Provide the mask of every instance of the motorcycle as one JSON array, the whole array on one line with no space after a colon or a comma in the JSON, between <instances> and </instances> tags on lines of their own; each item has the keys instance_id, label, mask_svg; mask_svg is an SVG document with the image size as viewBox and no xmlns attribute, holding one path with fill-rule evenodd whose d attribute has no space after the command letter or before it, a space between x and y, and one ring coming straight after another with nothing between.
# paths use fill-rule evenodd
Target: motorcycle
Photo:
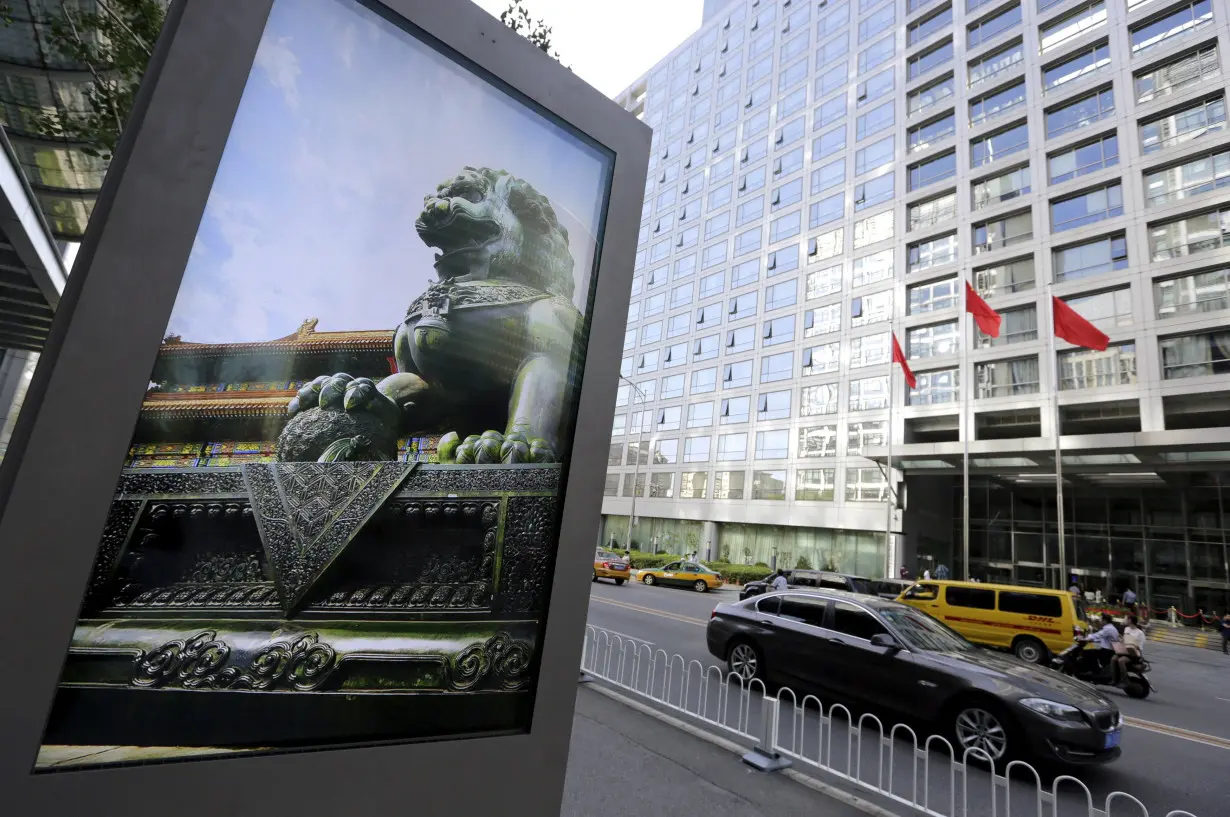
<instances>
[{"instance_id":1,"label":"motorcycle","mask_svg":"<svg viewBox=\"0 0 1230 817\"><path fill-rule=\"evenodd\" d=\"M1051 668L1064 674L1097 686L1118 686L1131 698L1145 699L1155 690L1146 676L1151 668L1149 662L1139 655L1130 654L1126 670L1118 684L1114 683L1114 669L1111 663L1105 660L1103 651L1085 648L1086 642L1078 641L1052 658Z\"/></svg>"}]
</instances>

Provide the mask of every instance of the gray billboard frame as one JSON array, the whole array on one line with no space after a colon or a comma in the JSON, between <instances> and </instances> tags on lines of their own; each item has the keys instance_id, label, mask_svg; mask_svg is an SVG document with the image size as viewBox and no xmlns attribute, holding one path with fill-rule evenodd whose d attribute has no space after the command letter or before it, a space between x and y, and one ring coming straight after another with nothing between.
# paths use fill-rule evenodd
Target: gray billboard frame
<instances>
[{"instance_id":1,"label":"gray billboard frame","mask_svg":"<svg viewBox=\"0 0 1230 817\"><path fill-rule=\"evenodd\" d=\"M382 6L483 74L614 154L613 176L601 243L593 313L566 486L531 729L522 735L265 754L52 773L32 771L98 543L156 356L273 0L176 0L106 181L0 474L0 651L11 663L0 679L0 791L14 814L60 814L87 808L92 816L125 815L154 801L168 804L178 817L214 817L218 814L391 813L409 808L425 816L470 810L533 815L558 814L569 746L595 542L620 357L651 133L648 127L469 1L383 0Z\"/></svg>"}]
</instances>

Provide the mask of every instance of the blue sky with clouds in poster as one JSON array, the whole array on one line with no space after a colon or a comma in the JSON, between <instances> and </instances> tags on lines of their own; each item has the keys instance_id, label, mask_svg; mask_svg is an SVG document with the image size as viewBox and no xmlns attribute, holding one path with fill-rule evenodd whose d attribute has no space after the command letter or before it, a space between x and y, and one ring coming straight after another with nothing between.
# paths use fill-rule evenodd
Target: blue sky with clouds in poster
<instances>
[{"instance_id":1,"label":"blue sky with clouds in poster","mask_svg":"<svg viewBox=\"0 0 1230 817\"><path fill-rule=\"evenodd\" d=\"M320 331L395 328L409 303L434 279L433 251L420 241L413 225L425 195L466 165L501 168L525 179L547 196L569 229L579 298L586 292L607 178L606 161L594 150L351 0L279 0L274 6L216 178L167 331L193 342L262 341L291 334L307 317L318 317Z\"/></svg>"}]
</instances>

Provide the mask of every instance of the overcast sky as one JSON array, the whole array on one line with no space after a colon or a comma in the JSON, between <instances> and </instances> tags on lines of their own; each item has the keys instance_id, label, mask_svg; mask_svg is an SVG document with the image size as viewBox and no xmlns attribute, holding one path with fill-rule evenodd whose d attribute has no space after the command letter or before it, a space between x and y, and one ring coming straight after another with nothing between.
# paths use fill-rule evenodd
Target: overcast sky
<instances>
[{"instance_id":1,"label":"overcast sky","mask_svg":"<svg viewBox=\"0 0 1230 817\"><path fill-rule=\"evenodd\" d=\"M396 328L411 301L434 279L433 251L420 240L413 226L426 195L467 165L503 169L530 182L547 197L569 229L579 307L586 294L608 173L605 157L360 6L347 0L297 0L275 3L213 187L168 329L191 342L265 341L290 334L307 318L318 317L320 331Z\"/></svg>"},{"instance_id":2,"label":"overcast sky","mask_svg":"<svg viewBox=\"0 0 1230 817\"><path fill-rule=\"evenodd\" d=\"M533 18L544 20L553 30L553 44L562 62L608 97L618 94L701 26L702 0L523 0L523 5ZM475 0L479 6L496 16L510 5L510 0Z\"/></svg>"}]
</instances>

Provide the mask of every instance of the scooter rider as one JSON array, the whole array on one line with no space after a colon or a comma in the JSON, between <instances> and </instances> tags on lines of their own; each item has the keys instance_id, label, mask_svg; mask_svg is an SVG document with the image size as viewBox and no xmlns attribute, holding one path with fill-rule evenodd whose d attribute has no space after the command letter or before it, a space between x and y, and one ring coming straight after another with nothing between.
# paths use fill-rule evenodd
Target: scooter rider
<instances>
[{"instance_id":1,"label":"scooter rider","mask_svg":"<svg viewBox=\"0 0 1230 817\"><path fill-rule=\"evenodd\" d=\"M1090 635L1076 640L1094 644L1097 651L1098 667L1104 667L1109 664L1117 671L1117 667L1113 662L1115 655L1114 645L1120 642L1121 638L1118 630L1114 625L1112 617L1104 612L1101 617L1102 625L1100 629Z\"/></svg>"}]
</instances>

